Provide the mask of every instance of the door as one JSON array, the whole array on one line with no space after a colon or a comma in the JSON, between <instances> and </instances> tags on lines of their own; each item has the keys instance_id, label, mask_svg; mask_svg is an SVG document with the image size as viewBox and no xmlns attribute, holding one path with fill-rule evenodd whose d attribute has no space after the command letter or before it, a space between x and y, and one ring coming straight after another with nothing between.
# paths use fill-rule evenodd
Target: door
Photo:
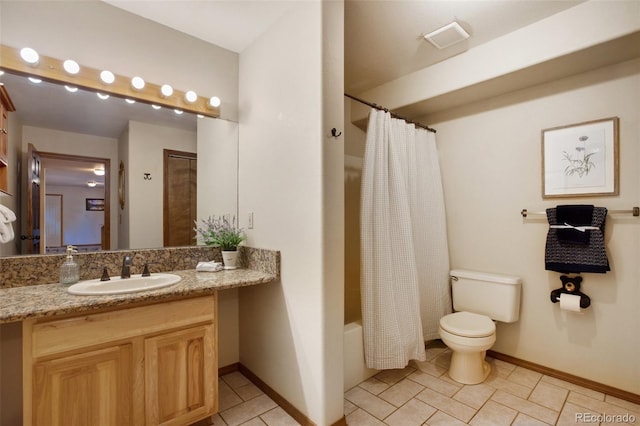
<instances>
[{"instance_id":1,"label":"door","mask_svg":"<svg viewBox=\"0 0 640 426\"><path fill-rule=\"evenodd\" d=\"M34 382L38 384L35 388L33 412L33 425L56 426L120 426L133 425L133 376L132 347L130 343L37 363L33 366Z\"/></svg>"},{"instance_id":2,"label":"door","mask_svg":"<svg viewBox=\"0 0 640 426\"><path fill-rule=\"evenodd\" d=\"M164 149L164 195L163 236L165 247L194 245L196 235L194 229L197 211L197 154Z\"/></svg>"},{"instance_id":3,"label":"door","mask_svg":"<svg viewBox=\"0 0 640 426\"><path fill-rule=\"evenodd\" d=\"M215 348L214 325L208 324L145 339L145 409L147 425L185 425L212 415L217 409L217 389Z\"/></svg>"},{"instance_id":4,"label":"door","mask_svg":"<svg viewBox=\"0 0 640 426\"><path fill-rule=\"evenodd\" d=\"M21 236L22 239L27 241L26 253L31 254L45 254L41 251L40 240L40 236L41 218L40 207L42 203L40 187L41 181L41 159L39 153L32 144L28 144L28 159L27 186L27 222L26 235Z\"/></svg>"}]
</instances>

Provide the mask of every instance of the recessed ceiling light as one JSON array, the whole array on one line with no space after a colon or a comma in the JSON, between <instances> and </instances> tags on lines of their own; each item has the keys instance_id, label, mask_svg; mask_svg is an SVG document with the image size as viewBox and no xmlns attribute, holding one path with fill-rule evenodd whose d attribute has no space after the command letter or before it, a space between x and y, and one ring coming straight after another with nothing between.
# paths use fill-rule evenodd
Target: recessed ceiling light
<instances>
[{"instance_id":1,"label":"recessed ceiling light","mask_svg":"<svg viewBox=\"0 0 640 426\"><path fill-rule=\"evenodd\" d=\"M439 49L443 49L450 46L465 40L471 36L455 21L423 36L429 42Z\"/></svg>"}]
</instances>

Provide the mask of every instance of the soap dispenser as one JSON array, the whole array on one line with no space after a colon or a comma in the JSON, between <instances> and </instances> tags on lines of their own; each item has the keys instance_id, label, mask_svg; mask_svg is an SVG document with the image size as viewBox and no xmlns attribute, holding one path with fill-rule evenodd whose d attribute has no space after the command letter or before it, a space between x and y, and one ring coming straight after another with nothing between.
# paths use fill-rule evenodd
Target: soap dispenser
<instances>
[{"instance_id":1,"label":"soap dispenser","mask_svg":"<svg viewBox=\"0 0 640 426\"><path fill-rule=\"evenodd\" d=\"M73 284L79 281L79 266L73 258L73 253L78 253L75 247L71 245L68 245L66 251L67 254L65 262L61 265L60 270L60 284Z\"/></svg>"}]
</instances>

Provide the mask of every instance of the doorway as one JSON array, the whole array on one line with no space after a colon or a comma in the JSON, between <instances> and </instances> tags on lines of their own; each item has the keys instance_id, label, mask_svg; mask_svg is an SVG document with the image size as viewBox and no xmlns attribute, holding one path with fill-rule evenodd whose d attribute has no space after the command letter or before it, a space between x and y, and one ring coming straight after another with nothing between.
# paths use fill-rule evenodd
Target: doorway
<instances>
[{"instance_id":1,"label":"doorway","mask_svg":"<svg viewBox=\"0 0 640 426\"><path fill-rule=\"evenodd\" d=\"M194 229L197 211L197 154L193 153L164 149L164 178L163 235L164 247L188 246L194 245L196 235Z\"/></svg>"},{"instance_id":2,"label":"doorway","mask_svg":"<svg viewBox=\"0 0 640 426\"><path fill-rule=\"evenodd\" d=\"M29 242L23 253L43 254L64 251L64 246L70 244L78 246L79 251L110 250L110 159L46 152L39 152L34 145L29 144L29 173L27 185L27 233L21 237ZM47 193L65 194L65 190L67 195L59 198L64 204L60 208L60 239L55 238L51 241L47 241L46 237L48 233L47 226L52 226L51 222L47 223L48 201ZM95 184L94 192L89 193L88 182ZM99 207L89 206L90 202L99 202ZM69 226L62 227L62 221ZM66 218L62 215L72 215Z\"/></svg>"}]
</instances>

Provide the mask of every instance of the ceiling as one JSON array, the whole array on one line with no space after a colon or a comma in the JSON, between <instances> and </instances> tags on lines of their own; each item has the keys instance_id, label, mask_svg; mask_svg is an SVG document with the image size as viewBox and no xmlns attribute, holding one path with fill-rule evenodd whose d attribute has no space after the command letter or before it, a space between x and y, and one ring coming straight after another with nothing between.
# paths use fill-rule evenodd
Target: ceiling
<instances>
[{"instance_id":1,"label":"ceiling","mask_svg":"<svg viewBox=\"0 0 640 426\"><path fill-rule=\"evenodd\" d=\"M384 0L345 0L345 92L357 94L441 61L581 3L585 0ZM177 0L171 1L149 0L101 0L111 5L240 54L289 10L305 0ZM11 83L13 100L19 110L22 102L38 104L42 108L64 104L65 109L55 108L55 113L40 114L34 111L31 117L23 117L24 122L34 126L62 129L65 122L76 132L117 138L129 119L145 122L160 122L184 129L195 129L195 116L188 114L178 116L166 109L155 111L145 104L129 105L123 114L122 99L113 98L103 102L92 93L68 93L58 86L36 85L16 76L4 75L2 81ZM423 35L455 20L472 36L464 42L439 50L423 39ZM80 106L90 99L97 109L91 112ZM99 128L88 129L89 124L101 123ZM81 110L72 110L74 104L78 105Z\"/></svg>"},{"instance_id":2,"label":"ceiling","mask_svg":"<svg viewBox=\"0 0 640 426\"><path fill-rule=\"evenodd\" d=\"M345 0L345 91L356 94L421 69L574 6L584 0L372 0ZM301 1L250 0L196 0L160 1L102 0L117 7L238 53L251 44L281 16ZM423 35L455 20L472 36L467 41L439 50L423 39Z\"/></svg>"}]
</instances>

